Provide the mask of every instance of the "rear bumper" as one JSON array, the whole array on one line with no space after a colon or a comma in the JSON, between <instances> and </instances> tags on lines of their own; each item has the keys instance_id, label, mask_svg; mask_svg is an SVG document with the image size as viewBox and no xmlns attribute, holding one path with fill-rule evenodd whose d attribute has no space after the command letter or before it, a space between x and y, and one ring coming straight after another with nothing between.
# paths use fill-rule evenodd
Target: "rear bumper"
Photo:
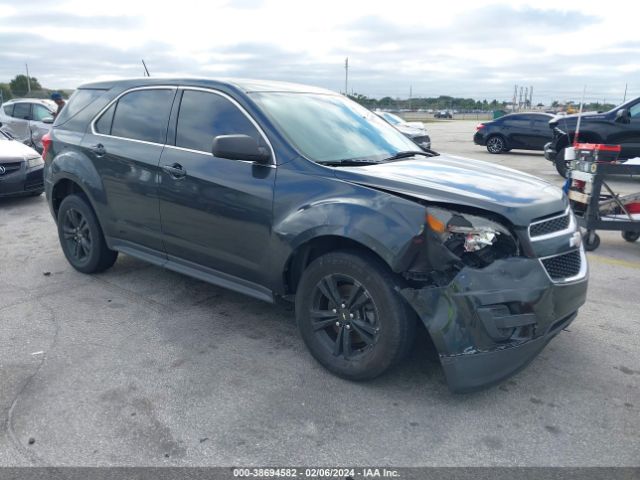
<instances>
[{"instance_id":1,"label":"rear bumper","mask_svg":"<svg viewBox=\"0 0 640 480\"><path fill-rule=\"evenodd\" d=\"M31 169L26 169L26 162L25 161L19 170L5 176L0 176L0 197L16 196L25 195L36 192L41 192L44 190L43 175L43 166L39 166Z\"/></svg>"},{"instance_id":2,"label":"rear bumper","mask_svg":"<svg viewBox=\"0 0 640 480\"><path fill-rule=\"evenodd\" d=\"M479 132L474 133L473 142L477 145L485 146L486 144L486 142L483 134Z\"/></svg>"},{"instance_id":3,"label":"rear bumper","mask_svg":"<svg viewBox=\"0 0 640 480\"><path fill-rule=\"evenodd\" d=\"M586 265L580 277L565 283L556 283L551 280L540 261L533 258L512 258L498 261L483 269L464 268L447 287L400 290L423 321L438 351L449 387L454 392L468 392L495 384L524 368L544 347L549 341L576 317L578 309L586 300L588 277Z\"/></svg>"}]
</instances>

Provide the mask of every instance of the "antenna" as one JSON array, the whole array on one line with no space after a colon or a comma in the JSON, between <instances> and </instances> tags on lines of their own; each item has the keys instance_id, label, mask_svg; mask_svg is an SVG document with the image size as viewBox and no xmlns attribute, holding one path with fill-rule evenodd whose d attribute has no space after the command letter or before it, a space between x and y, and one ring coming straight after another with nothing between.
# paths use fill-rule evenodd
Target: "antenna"
<instances>
[{"instance_id":1,"label":"antenna","mask_svg":"<svg viewBox=\"0 0 640 480\"><path fill-rule=\"evenodd\" d=\"M28 93L32 92L31 91L30 78L29 73L28 64L25 63L27 80Z\"/></svg>"},{"instance_id":2,"label":"antenna","mask_svg":"<svg viewBox=\"0 0 640 480\"><path fill-rule=\"evenodd\" d=\"M145 72L146 76L149 77L150 77L150 74L144 61L144 59L141 59Z\"/></svg>"},{"instance_id":3,"label":"antenna","mask_svg":"<svg viewBox=\"0 0 640 480\"><path fill-rule=\"evenodd\" d=\"M574 146L577 145L578 141L579 130L580 130L581 117L583 109L584 100L586 89L586 84L583 89L583 92L581 101L579 109L578 117L577 121L576 130L574 137Z\"/></svg>"},{"instance_id":4,"label":"antenna","mask_svg":"<svg viewBox=\"0 0 640 480\"><path fill-rule=\"evenodd\" d=\"M627 87L628 86L626 82L625 84L625 88L623 100L622 104L623 103L627 102L626 101Z\"/></svg>"}]
</instances>

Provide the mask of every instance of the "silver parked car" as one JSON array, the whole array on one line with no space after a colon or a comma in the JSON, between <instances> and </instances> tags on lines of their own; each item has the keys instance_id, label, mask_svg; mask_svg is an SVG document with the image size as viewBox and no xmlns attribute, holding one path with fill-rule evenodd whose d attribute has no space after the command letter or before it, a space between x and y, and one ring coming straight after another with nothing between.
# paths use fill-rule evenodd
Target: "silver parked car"
<instances>
[{"instance_id":1,"label":"silver parked car","mask_svg":"<svg viewBox=\"0 0 640 480\"><path fill-rule=\"evenodd\" d=\"M30 146L40 152L42 151L42 136L50 130L57 107L53 101L44 99L16 99L5 102L0 109L0 125L4 130L9 132L15 139Z\"/></svg>"},{"instance_id":2,"label":"silver parked car","mask_svg":"<svg viewBox=\"0 0 640 480\"><path fill-rule=\"evenodd\" d=\"M5 127L0 127L0 197L29 195L34 196L40 195L44 191L43 178L43 172L44 162L41 156L33 149L12 138L10 134L5 131Z\"/></svg>"}]
</instances>

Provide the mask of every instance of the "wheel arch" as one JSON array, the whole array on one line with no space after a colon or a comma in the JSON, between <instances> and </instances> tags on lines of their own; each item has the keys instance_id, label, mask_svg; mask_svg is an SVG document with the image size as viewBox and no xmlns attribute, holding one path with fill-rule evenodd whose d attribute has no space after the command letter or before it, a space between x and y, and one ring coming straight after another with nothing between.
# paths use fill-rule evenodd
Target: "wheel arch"
<instances>
[{"instance_id":1,"label":"wheel arch","mask_svg":"<svg viewBox=\"0 0 640 480\"><path fill-rule=\"evenodd\" d=\"M95 213L96 209L92 199L88 192L88 190L82 186L79 180L69 175L65 175L58 178L53 185L51 192L51 205L56 221L60 205L66 197L72 194L76 194L84 196Z\"/></svg>"},{"instance_id":2,"label":"wheel arch","mask_svg":"<svg viewBox=\"0 0 640 480\"><path fill-rule=\"evenodd\" d=\"M308 265L314 260L327 253L339 251L358 251L374 258L392 271L390 263L385 257L386 255L377 251L373 246L369 245L362 239L356 239L336 234L323 234L307 240L299 245L291 252L283 270L283 282L286 296L295 294L302 274Z\"/></svg>"}]
</instances>

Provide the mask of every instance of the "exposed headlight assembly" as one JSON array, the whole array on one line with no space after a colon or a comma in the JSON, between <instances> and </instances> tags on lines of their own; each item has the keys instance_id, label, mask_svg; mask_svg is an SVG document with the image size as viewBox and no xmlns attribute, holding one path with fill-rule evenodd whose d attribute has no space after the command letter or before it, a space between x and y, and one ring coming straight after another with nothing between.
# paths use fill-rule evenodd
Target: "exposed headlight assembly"
<instances>
[{"instance_id":1,"label":"exposed headlight assembly","mask_svg":"<svg viewBox=\"0 0 640 480\"><path fill-rule=\"evenodd\" d=\"M27 159L27 168L33 168L44 164L43 158L39 156L33 158Z\"/></svg>"},{"instance_id":2,"label":"exposed headlight assembly","mask_svg":"<svg viewBox=\"0 0 640 480\"><path fill-rule=\"evenodd\" d=\"M438 208L429 208L426 217L428 227L441 241L446 247L464 263L470 266L477 267L487 266L497 259L517 255L518 250L516 241L507 228L486 218Z\"/></svg>"}]
</instances>

